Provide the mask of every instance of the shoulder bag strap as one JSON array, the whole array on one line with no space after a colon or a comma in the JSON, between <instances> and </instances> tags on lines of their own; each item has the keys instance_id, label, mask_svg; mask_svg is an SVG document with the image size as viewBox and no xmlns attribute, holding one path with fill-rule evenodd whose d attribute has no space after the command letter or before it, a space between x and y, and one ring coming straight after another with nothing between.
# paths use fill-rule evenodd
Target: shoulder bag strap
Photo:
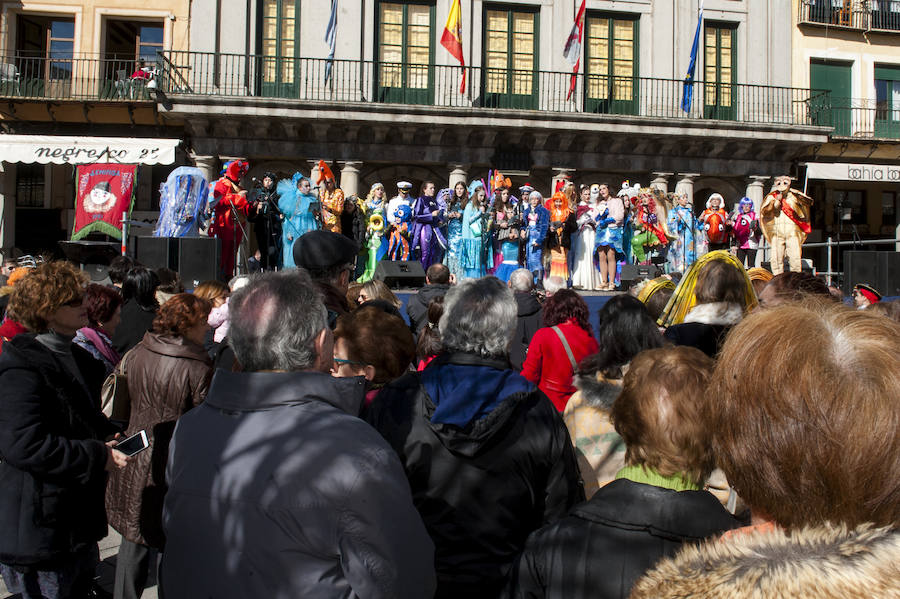
<instances>
[{"instance_id":1,"label":"shoulder bag strap","mask_svg":"<svg viewBox=\"0 0 900 599\"><path fill-rule=\"evenodd\" d=\"M574 355L561 329L557 326L553 326L552 329L557 335L562 343L573 369L573 373L577 368L577 363L575 359Z\"/></svg>"}]
</instances>

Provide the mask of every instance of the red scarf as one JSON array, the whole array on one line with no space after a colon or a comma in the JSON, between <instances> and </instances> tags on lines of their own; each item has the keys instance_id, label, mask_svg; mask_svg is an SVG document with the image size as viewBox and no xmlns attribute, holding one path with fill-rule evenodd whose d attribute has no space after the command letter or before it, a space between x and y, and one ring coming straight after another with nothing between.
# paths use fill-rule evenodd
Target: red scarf
<instances>
[{"instance_id":1,"label":"red scarf","mask_svg":"<svg viewBox=\"0 0 900 599\"><path fill-rule=\"evenodd\" d=\"M811 223L800 220L796 215L794 210L782 196L781 192L776 191L775 194L776 199L779 199L781 203L781 208L783 213L804 233L808 235L811 231Z\"/></svg>"}]
</instances>

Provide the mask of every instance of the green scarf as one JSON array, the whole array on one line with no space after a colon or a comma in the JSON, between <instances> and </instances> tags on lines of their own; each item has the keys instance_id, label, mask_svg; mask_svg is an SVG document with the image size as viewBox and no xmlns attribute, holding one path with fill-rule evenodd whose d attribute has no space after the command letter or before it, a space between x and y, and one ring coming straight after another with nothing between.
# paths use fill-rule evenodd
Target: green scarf
<instances>
[{"instance_id":1,"label":"green scarf","mask_svg":"<svg viewBox=\"0 0 900 599\"><path fill-rule=\"evenodd\" d=\"M645 466L633 465L623 467L617 473L615 479L626 479L634 482L646 484L677 491L694 490L700 490L701 486L689 480L682 474L677 474L667 477L663 476L656 471Z\"/></svg>"}]
</instances>

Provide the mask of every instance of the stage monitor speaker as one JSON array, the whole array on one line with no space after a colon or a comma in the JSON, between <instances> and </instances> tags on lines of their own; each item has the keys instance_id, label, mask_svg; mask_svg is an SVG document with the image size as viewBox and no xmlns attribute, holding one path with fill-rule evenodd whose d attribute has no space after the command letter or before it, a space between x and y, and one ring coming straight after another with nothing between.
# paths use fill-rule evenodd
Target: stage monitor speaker
<instances>
[{"instance_id":1,"label":"stage monitor speaker","mask_svg":"<svg viewBox=\"0 0 900 599\"><path fill-rule=\"evenodd\" d=\"M388 287L398 288L403 287L410 288L423 286L425 283L425 272L421 264L417 261L391 261L381 260L377 265L374 275L374 279L383 281Z\"/></svg>"},{"instance_id":2,"label":"stage monitor speaker","mask_svg":"<svg viewBox=\"0 0 900 599\"><path fill-rule=\"evenodd\" d=\"M178 271L186 289L194 289L200 282L217 279L219 270L221 255L221 240L217 238L203 237L186 237L178 239Z\"/></svg>"},{"instance_id":3,"label":"stage monitor speaker","mask_svg":"<svg viewBox=\"0 0 900 599\"><path fill-rule=\"evenodd\" d=\"M892 251L847 251L843 253L844 265L843 292L848 296L856 284L863 283L871 285L885 297L900 295L900 252Z\"/></svg>"},{"instance_id":4,"label":"stage monitor speaker","mask_svg":"<svg viewBox=\"0 0 900 599\"><path fill-rule=\"evenodd\" d=\"M167 268L174 270L178 269L178 238L146 236L136 236L134 243L134 255L137 262L150 269Z\"/></svg>"},{"instance_id":5,"label":"stage monitor speaker","mask_svg":"<svg viewBox=\"0 0 900 599\"><path fill-rule=\"evenodd\" d=\"M620 278L623 289L628 289L635 281L656 278L662 274L660 268L653 264L646 265L636 264L624 264L621 269Z\"/></svg>"}]
</instances>

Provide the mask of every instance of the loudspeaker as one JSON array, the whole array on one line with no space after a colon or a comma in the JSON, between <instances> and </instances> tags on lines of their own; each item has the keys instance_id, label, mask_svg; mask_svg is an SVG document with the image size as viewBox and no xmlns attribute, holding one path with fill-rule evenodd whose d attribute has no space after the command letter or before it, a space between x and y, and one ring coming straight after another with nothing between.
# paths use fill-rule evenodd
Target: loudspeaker
<instances>
[{"instance_id":1,"label":"loudspeaker","mask_svg":"<svg viewBox=\"0 0 900 599\"><path fill-rule=\"evenodd\" d=\"M218 275L221 256L221 240L217 238L203 237L185 237L178 239L178 271L186 288L194 288L202 281L217 279Z\"/></svg>"},{"instance_id":2,"label":"loudspeaker","mask_svg":"<svg viewBox=\"0 0 900 599\"><path fill-rule=\"evenodd\" d=\"M635 281L640 280L656 278L662 274L660 268L653 264L646 265L632 264L624 264L621 269L620 278L622 288L627 290Z\"/></svg>"},{"instance_id":3,"label":"loudspeaker","mask_svg":"<svg viewBox=\"0 0 900 599\"><path fill-rule=\"evenodd\" d=\"M885 297L900 295L900 252L892 251L845 251L843 255L844 263L843 292L848 296L855 285L861 283L869 284Z\"/></svg>"},{"instance_id":4,"label":"loudspeaker","mask_svg":"<svg viewBox=\"0 0 900 599\"><path fill-rule=\"evenodd\" d=\"M134 242L134 255L137 262L151 269L166 268L178 270L178 238L143 236L136 236Z\"/></svg>"},{"instance_id":5,"label":"loudspeaker","mask_svg":"<svg viewBox=\"0 0 900 599\"><path fill-rule=\"evenodd\" d=\"M425 283L425 272L421 264L417 261L391 261L381 260L377 265L374 275L374 279L383 281L389 287L422 287Z\"/></svg>"}]
</instances>

